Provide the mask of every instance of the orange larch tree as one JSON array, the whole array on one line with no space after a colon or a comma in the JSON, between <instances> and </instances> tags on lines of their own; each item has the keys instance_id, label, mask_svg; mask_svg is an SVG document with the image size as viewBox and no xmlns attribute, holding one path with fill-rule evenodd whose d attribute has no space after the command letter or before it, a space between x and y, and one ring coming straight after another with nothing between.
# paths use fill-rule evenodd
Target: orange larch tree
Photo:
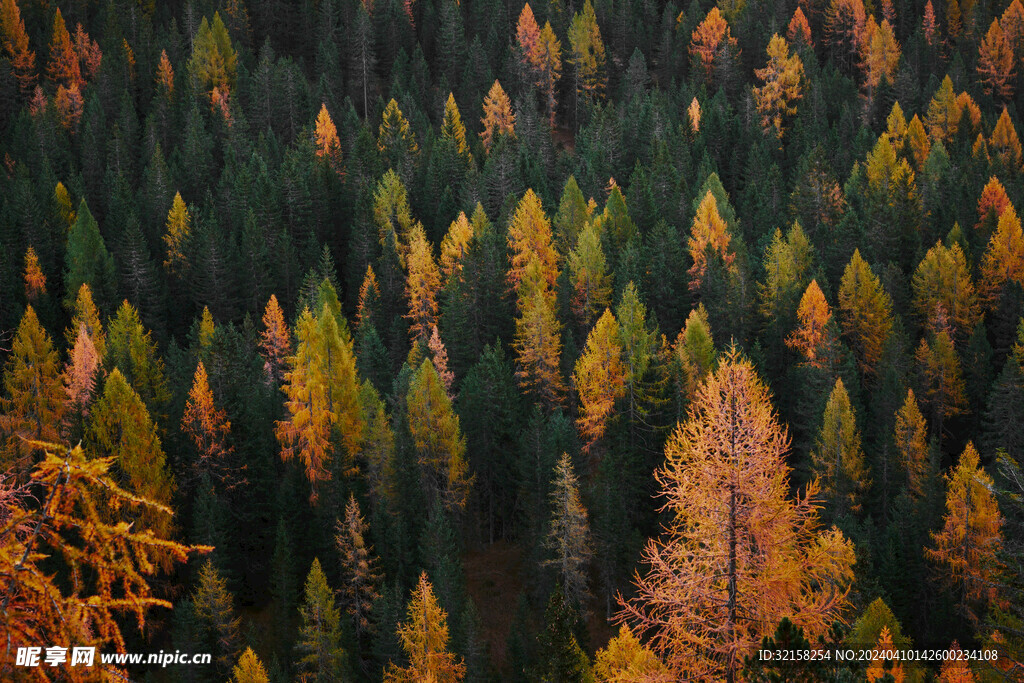
<instances>
[{"instance_id":1,"label":"orange larch tree","mask_svg":"<svg viewBox=\"0 0 1024 683\"><path fill-rule=\"evenodd\" d=\"M883 80L893 84L901 53L899 44L895 37L893 28L887 20L883 19L880 25L875 23L874 17L870 17L867 23L860 47L862 67L863 67L869 107L873 100L874 93Z\"/></svg>"},{"instance_id":2,"label":"orange larch tree","mask_svg":"<svg viewBox=\"0 0 1024 683\"><path fill-rule=\"evenodd\" d=\"M337 129L326 108L326 104L322 104L315 123L315 147L318 158L325 160L333 171L341 177L343 173L341 143L338 136Z\"/></svg>"},{"instance_id":3,"label":"orange larch tree","mask_svg":"<svg viewBox=\"0 0 1024 683\"><path fill-rule=\"evenodd\" d=\"M49 48L50 61L47 67L47 74L54 83L68 87L77 86L80 91L84 85L79 62L79 57L75 49L61 13L59 6L54 17L51 40Z\"/></svg>"},{"instance_id":4,"label":"orange larch tree","mask_svg":"<svg viewBox=\"0 0 1024 683\"><path fill-rule=\"evenodd\" d=\"M63 382L67 395L65 422L78 423L65 425L72 430L72 437L81 437L82 420L88 415L88 406L95 394L96 382L100 369L100 356L84 323L80 328L63 373Z\"/></svg>"},{"instance_id":5,"label":"orange larch tree","mask_svg":"<svg viewBox=\"0 0 1024 683\"><path fill-rule=\"evenodd\" d=\"M24 282L26 298L29 303L36 303L38 298L46 294L46 278L40 266L38 257L33 247L29 246L26 251L24 261Z\"/></svg>"},{"instance_id":6,"label":"orange larch tree","mask_svg":"<svg viewBox=\"0 0 1024 683\"><path fill-rule=\"evenodd\" d=\"M797 312L798 323L796 328L786 340L786 345L800 352L808 363L819 368L830 360L833 341L829 326L832 316L830 308L816 280L812 280L802 296Z\"/></svg>"},{"instance_id":7,"label":"orange larch tree","mask_svg":"<svg viewBox=\"0 0 1024 683\"><path fill-rule=\"evenodd\" d=\"M84 30L82 24L78 22L74 37L74 46L80 62L80 71L84 81L93 78L99 70L102 59L102 53L97 42L90 39L89 35ZM130 47L128 55L131 61Z\"/></svg>"},{"instance_id":8,"label":"orange larch tree","mask_svg":"<svg viewBox=\"0 0 1024 683\"><path fill-rule=\"evenodd\" d=\"M997 177L991 176L986 184L978 201L978 221L975 225L975 229L981 235L983 242L987 244L988 240L997 227L999 220L1003 213L1011 204L1004 187Z\"/></svg>"},{"instance_id":9,"label":"orange larch tree","mask_svg":"<svg viewBox=\"0 0 1024 683\"><path fill-rule=\"evenodd\" d=\"M1015 63L1013 51L997 19L993 19L989 29L979 46L979 55L977 66L978 77L986 94L994 96L1004 101L1008 101L1012 96L1013 92L1014 70Z\"/></svg>"},{"instance_id":10,"label":"orange larch tree","mask_svg":"<svg viewBox=\"0 0 1024 683\"><path fill-rule=\"evenodd\" d=\"M692 33L689 49L689 54L693 57L700 68L705 82L710 85L714 74L716 61L723 50L727 55L737 50L737 41L731 34L730 27L717 6L713 6L704 19Z\"/></svg>"},{"instance_id":11,"label":"orange larch tree","mask_svg":"<svg viewBox=\"0 0 1024 683\"><path fill-rule=\"evenodd\" d=\"M719 366L702 385L686 419L677 426L666 446L666 464L656 472L669 521L661 539L649 541L644 551L645 573L636 575L636 597L623 601L623 610L617 616L649 634L651 647L661 656L676 680L735 680L745 656L750 654L784 615L813 636L823 633L846 607L854 560L853 546L836 527L823 531L818 520L815 484L811 484L803 495L790 497L789 474L785 459L790 442L772 407L768 391L751 365L734 349L727 352Z\"/></svg>"},{"instance_id":12,"label":"orange larch tree","mask_svg":"<svg viewBox=\"0 0 1024 683\"><path fill-rule=\"evenodd\" d=\"M283 370L286 364L287 357L291 355L291 345L290 334L281 309L278 303L276 296L272 294L266 306L262 320L264 327L259 344L261 354L265 360L264 368L269 380L274 383L280 382L283 378Z\"/></svg>"},{"instance_id":13,"label":"orange larch tree","mask_svg":"<svg viewBox=\"0 0 1024 683\"><path fill-rule=\"evenodd\" d=\"M797 7L788 25L786 37L789 42L795 44L801 43L809 47L813 47L814 45L809 24L807 19L801 8Z\"/></svg>"},{"instance_id":14,"label":"orange larch tree","mask_svg":"<svg viewBox=\"0 0 1024 683\"><path fill-rule=\"evenodd\" d=\"M481 120L483 127L481 137L485 150L489 151L499 135L514 136L515 116L512 111L510 100L498 81L496 79L483 102L483 116Z\"/></svg>"},{"instance_id":15,"label":"orange larch tree","mask_svg":"<svg viewBox=\"0 0 1024 683\"><path fill-rule=\"evenodd\" d=\"M994 493L994 484L992 479L979 464L979 455L972 443L968 443L955 468L947 475L946 510L941 531L932 534L933 547L925 549L925 556L937 565L943 578L957 590L961 612L974 623L978 623L981 606L1000 602L996 578L1001 569L999 556L1002 545L1001 529L1003 522Z\"/></svg>"},{"instance_id":16,"label":"orange larch tree","mask_svg":"<svg viewBox=\"0 0 1024 683\"><path fill-rule=\"evenodd\" d=\"M448 651L449 632L446 613L435 596L426 572L423 572L411 595L407 609L407 620L398 626L397 634L408 659L408 666L401 668L390 662L384 673L384 683L419 683L427 681L434 683L458 683L465 678L466 667L460 657Z\"/></svg>"},{"instance_id":17,"label":"orange larch tree","mask_svg":"<svg viewBox=\"0 0 1024 683\"><path fill-rule=\"evenodd\" d=\"M604 435L607 424L614 410L617 400L624 396L626 371L622 358L622 345L619 333L619 325L611 311L607 308L588 335L585 350L576 363L573 375L573 384L580 400L580 412L576 421L584 451L590 451L596 442Z\"/></svg>"},{"instance_id":18,"label":"orange larch tree","mask_svg":"<svg viewBox=\"0 0 1024 683\"><path fill-rule=\"evenodd\" d=\"M1013 281L1024 284L1024 235L1020 221L1013 207L1009 206L1000 217L995 232L990 239L980 266L980 288L987 303L991 306L995 305L1006 283Z\"/></svg>"},{"instance_id":19,"label":"orange larch tree","mask_svg":"<svg viewBox=\"0 0 1024 683\"><path fill-rule=\"evenodd\" d=\"M449 229L441 243L440 264L441 272L445 283L453 277L461 273L463 260L466 255L473 236L473 225L469 220L464 212L460 212L456 219L450 224Z\"/></svg>"},{"instance_id":20,"label":"orange larch tree","mask_svg":"<svg viewBox=\"0 0 1024 683\"><path fill-rule=\"evenodd\" d=\"M193 468L197 475L209 475L212 480L229 489L241 483L242 472L246 467L235 468L229 460L235 448L229 443L231 426L225 411L216 407L204 363L199 361L194 375L193 384L189 393L181 423L181 428L190 438L197 449L198 459Z\"/></svg>"},{"instance_id":21,"label":"orange larch tree","mask_svg":"<svg viewBox=\"0 0 1024 683\"><path fill-rule=\"evenodd\" d=\"M0 0L0 38L2 42L3 50L9 60L20 89L23 95L28 95L34 88L37 76L36 72L35 53L29 49L29 39L16 0Z\"/></svg>"},{"instance_id":22,"label":"orange larch tree","mask_svg":"<svg viewBox=\"0 0 1024 683\"><path fill-rule=\"evenodd\" d=\"M835 56L845 68L848 73L852 71L857 54L863 44L867 17L862 0L832 0L827 9L825 21L825 32L826 38Z\"/></svg>"},{"instance_id":23,"label":"orange larch tree","mask_svg":"<svg viewBox=\"0 0 1024 683\"><path fill-rule=\"evenodd\" d=\"M166 50L162 50L159 61L157 70L156 81L159 91L164 98L169 101L173 98L174 90L174 70L167 55Z\"/></svg>"},{"instance_id":24,"label":"orange larch tree","mask_svg":"<svg viewBox=\"0 0 1024 683\"><path fill-rule=\"evenodd\" d=\"M691 291L696 291L701 287L707 268L707 257L709 251L721 257L726 266L731 265L736 255L729 250L730 237L725 220L720 215L714 194L709 190L698 207L691 230L691 235L688 239L688 247L693 264L688 272L690 276L689 287Z\"/></svg>"}]
</instances>

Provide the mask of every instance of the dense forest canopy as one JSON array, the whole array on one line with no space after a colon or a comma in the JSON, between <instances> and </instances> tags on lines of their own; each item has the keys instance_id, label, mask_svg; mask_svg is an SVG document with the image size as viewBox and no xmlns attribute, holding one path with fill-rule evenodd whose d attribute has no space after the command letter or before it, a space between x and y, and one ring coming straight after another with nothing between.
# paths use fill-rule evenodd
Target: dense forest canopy
<instances>
[{"instance_id":1,"label":"dense forest canopy","mask_svg":"<svg viewBox=\"0 0 1024 683\"><path fill-rule=\"evenodd\" d=\"M1024 6L1020 0L691 0L537 0L0 0L0 675L4 680L327 681L1024 680L1024 233L1024 156L1017 132L1024 95ZM207 666L23 667L14 660L20 647L211 653ZM759 656L758 649L875 647L908 653L932 647L971 658L782 665Z\"/></svg>"}]
</instances>

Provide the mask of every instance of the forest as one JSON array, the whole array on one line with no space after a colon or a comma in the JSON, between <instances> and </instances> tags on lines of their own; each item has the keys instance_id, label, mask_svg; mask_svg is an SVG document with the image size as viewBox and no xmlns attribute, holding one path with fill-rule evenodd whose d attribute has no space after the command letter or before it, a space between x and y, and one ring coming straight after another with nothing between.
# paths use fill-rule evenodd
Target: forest
<instances>
[{"instance_id":1,"label":"forest","mask_svg":"<svg viewBox=\"0 0 1024 683\"><path fill-rule=\"evenodd\" d=\"M265 0L0 0L0 681L185 683L835 681L1024 681L1024 233L1016 206L1024 206L1024 4L1018 0ZM209 663L144 664L113 654L209 654ZM868 659L837 659L839 651L874 651Z\"/></svg>"}]
</instances>

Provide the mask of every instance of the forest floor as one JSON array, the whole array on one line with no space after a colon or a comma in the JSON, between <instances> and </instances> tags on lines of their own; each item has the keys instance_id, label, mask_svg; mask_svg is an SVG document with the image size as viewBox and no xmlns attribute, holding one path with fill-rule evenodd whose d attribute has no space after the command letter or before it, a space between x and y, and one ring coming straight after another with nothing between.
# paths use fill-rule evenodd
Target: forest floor
<instances>
[{"instance_id":1,"label":"forest floor","mask_svg":"<svg viewBox=\"0 0 1024 683\"><path fill-rule=\"evenodd\" d=\"M520 572L523 550L515 544L499 540L478 550L470 551L464 558L465 573L467 578L467 588L477 607L483 628L483 636L486 641L491 662L496 670L502 670L505 664L507 640L515 613L518 597L523 589Z\"/></svg>"}]
</instances>

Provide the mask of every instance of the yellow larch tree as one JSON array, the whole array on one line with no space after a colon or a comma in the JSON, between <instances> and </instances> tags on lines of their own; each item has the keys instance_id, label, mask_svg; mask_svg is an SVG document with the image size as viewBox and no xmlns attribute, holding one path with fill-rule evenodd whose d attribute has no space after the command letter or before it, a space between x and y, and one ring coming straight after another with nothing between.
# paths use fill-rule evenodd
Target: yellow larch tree
<instances>
[{"instance_id":1,"label":"yellow larch tree","mask_svg":"<svg viewBox=\"0 0 1024 683\"><path fill-rule=\"evenodd\" d=\"M995 153L1007 169L1019 170L1022 162L1022 147L1017 133L1005 106L988 141L988 149Z\"/></svg>"},{"instance_id":2,"label":"yellow larch tree","mask_svg":"<svg viewBox=\"0 0 1024 683\"><path fill-rule=\"evenodd\" d=\"M886 653L895 652L892 635L887 625L883 625L875 649L880 655L872 659L865 673L869 683L883 679L887 676L891 678L893 683L904 683L906 676L902 666L899 661Z\"/></svg>"},{"instance_id":3,"label":"yellow larch tree","mask_svg":"<svg viewBox=\"0 0 1024 683\"><path fill-rule=\"evenodd\" d=\"M796 114L796 102L802 98L801 87L803 76L803 63L797 54L790 55L788 45L785 39L775 34L771 39L767 49L769 60L766 67L755 71L756 76L765 84L754 88L754 95L757 108L761 115L762 127L766 133L770 131L778 138L782 138L784 131L784 120Z\"/></svg>"},{"instance_id":4,"label":"yellow larch tree","mask_svg":"<svg viewBox=\"0 0 1024 683\"><path fill-rule=\"evenodd\" d=\"M32 90L37 79L35 53L29 49L29 38L16 0L0 0L0 44L3 48L4 53L10 61L11 67L22 94L27 96Z\"/></svg>"},{"instance_id":5,"label":"yellow larch tree","mask_svg":"<svg viewBox=\"0 0 1024 683\"><path fill-rule=\"evenodd\" d=\"M856 249L842 276L839 293L839 323L856 355L859 367L866 374L873 374L881 357L883 348L892 328L892 303L877 277L860 254Z\"/></svg>"},{"instance_id":6,"label":"yellow larch tree","mask_svg":"<svg viewBox=\"0 0 1024 683\"><path fill-rule=\"evenodd\" d=\"M1015 61L1013 51L998 20L993 19L988 31L979 45L979 55L976 69L984 91L987 95L992 95L1004 101L1008 101L1012 97Z\"/></svg>"},{"instance_id":7,"label":"yellow larch tree","mask_svg":"<svg viewBox=\"0 0 1024 683\"><path fill-rule=\"evenodd\" d=\"M163 239L167 252L167 257L164 264L169 270L180 274L187 265L185 258L186 245L191 231L191 215L179 192L176 192L166 220L166 230Z\"/></svg>"},{"instance_id":8,"label":"yellow larch tree","mask_svg":"<svg viewBox=\"0 0 1024 683\"><path fill-rule=\"evenodd\" d=\"M441 243L440 264L441 273L445 283L461 273L463 261L468 251L474 232L473 224L469 220L464 212L460 212L456 219L450 224L449 229Z\"/></svg>"},{"instance_id":9,"label":"yellow larch tree","mask_svg":"<svg viewBox=\"0 0 1024 683\"><path fill-rule=\"evenodd\" d=\"M331 169L339 176L343 174L342 155L341 145L336 126L330 116L325 103L323 103L318 114L315 125L315 146L317 157L326 161Z\"/></svg>"},{"instance_id":10,"label":"yellow larch tree","mask_svg":"<svg viewBox=\"0 0 1024 683\"><path fill-rule=\"evenodd\" d=\"M33 307L28 305L22 317L13 339L3 376L4 396L0 398L0 435L3 439L2 462L4 471L14 471L20 476L28 472L33 454L38 451L30 441L57 441L59 428L65 409L66 394L61 379L61 370L57 353L49 336L41 325Z\"/></svg>"},{"instance_id":11,"label":"yellow larch tree","mask_svg":"<svg viewBox=\"0 0 1024 683\"><path fill-rule=\"evenodd\" d=\"M608 421L614 410L616 401L624 396L626 370L622 358L622 346L619 334L619 325L610 309L606 308L604 313L594 326L587 339L585 350L576 363L573 375L573 383L580 400L580 414L576 421L584 450L589 451L604 434Z\"/></svg>"},{"instance_id":12,"label":"yellow larch tree","mask_svg":"<svg viewBox=\"0 0 1024 683\"><path fill-rule=\"evenodd\" d=\"M749 361L732 348L701 387L685 421L678 425L666 445L666 463L656 473L668 519L662 538L649 541L642 555L647 569L636 577L636 597L624 601L617 620L629 622L650 635L650 646L660 655L675 680L735 680L743 661L783 616L788 616L812 638L825 632L846 607L854 560L853 546L838 529L821 530L817 511L816 486L811 484L802 496L790 497L789 468L784 460L790 443L785 428L778 422L767 390Z\"/></svg>"},{"instance_id":13,"label":"yellow larch tree","mask_svg":"<svg viewBox=\"0 0 1024 683\"><path fill-rule=\"evenodd\" d=\"M812 472L817 479L823 498L829 502L833 519L842 518L848 511L858 515L863 509L863 497L871 483L861 444L861 437L847 391L841 378L837 378L825 409L817 440L811 452Z\"/></svg>"},{"instance_id":14,"label":"yellow larch tree","mask_svg":"<svg viewBox=\"0 0 1024 683\"><path fill-rule=\"evenodd\" d=\"M578 322L585 329L589 327L602 309L606 308L610 303L612 293L611 276L607 271L607 262L601 244L601 238L594 221L588 221L568 259L568 265L572 287L572 295L571 306Z\"/></svg>"},{"instance_id":15,"label":"yellow larch tree","mask_svg":"<svg viewBox=\"0 0 1024 683\"><path fill-rule=\"evenodd\" d=\"M896 414L893 437L897 451L899 464L906 476L908 489L917 500L923 499L927 491L926 487L931 467L927 437L927 425L918 405L913 390L909 388L905 401Z\"/></svg>"},{"instance_id":16,"label":"yellow larch tree","mask_svg":"<svg viewBox=\"0 0 1024 683\"><path fill-rule=\"evenodd\" d=\"M421 225L417 223L413 228L410 237L409 250L406 259L407 270L406 297L408 301L408 312L405 317L410 321L410 337L413 344L421 339L425 341L429 338L431 329L437 324L438 305L437 296L441 286L441 276L434 259L432 246L428 240Z\"/></svg>"},{"instance_id":17,"label":"yellow larch tree","mask_svg":"<svg viewBox=\"0 0 1024 683\"><path fill-rule=\"evenodd\" d=\"M915 271L913 278L913 305L919 317L934 332L940 317L948 322L951 335L956 339L964 339L972 332L980 313L978 300L966 258L960 246L954 243L950 248L938 241L928 252ZM941 309L943 315L937 315Z\"/></svg>"},{"instance_id":18,"label":"yellow larch tree","mask_svg":"<svg viewBox=\"0 0 1024 683\"><path fill-rule=\"evenodd\" d=\"M990 239L981 261L980 270L980 289L985 300L990 307L996 304L1005 285L1011 281L1024 284L1024 235L1019 217L1013 207L1009 206L999 218L995 232Z\"/></svg>"},{"instance_id":19,"label":"yellow larch tree","mask_svg":"<svg viewBox=\"0 0 1024 683\"><path fill-rule=\"evenodd\" d=\"M510 253L510 266L507 277L510 288L515 292L524 280L527 265L536 260L540 275L547 287L554 288L558 275L558 254L554 246L551 224L545 213L540 199L532 189L528 189L519 203L509 223L508 232L508 242Z\"/></svg>"},{"instance_id":20,"label":"yellow larch tree","mask_svg":"<svg viewBox=\"0 0 1024 683\"><path fill-rule=\"evenodd\" d=\"M407 620L398 626L397 634L409 663L405 668L390 663L384 673L384 683L458 683L465 678L466 668L460 657L448 651L449 632L446 613L437 600L427 574L422 572L411 596L407 609Z\"/></svg>"}]
</instances>

